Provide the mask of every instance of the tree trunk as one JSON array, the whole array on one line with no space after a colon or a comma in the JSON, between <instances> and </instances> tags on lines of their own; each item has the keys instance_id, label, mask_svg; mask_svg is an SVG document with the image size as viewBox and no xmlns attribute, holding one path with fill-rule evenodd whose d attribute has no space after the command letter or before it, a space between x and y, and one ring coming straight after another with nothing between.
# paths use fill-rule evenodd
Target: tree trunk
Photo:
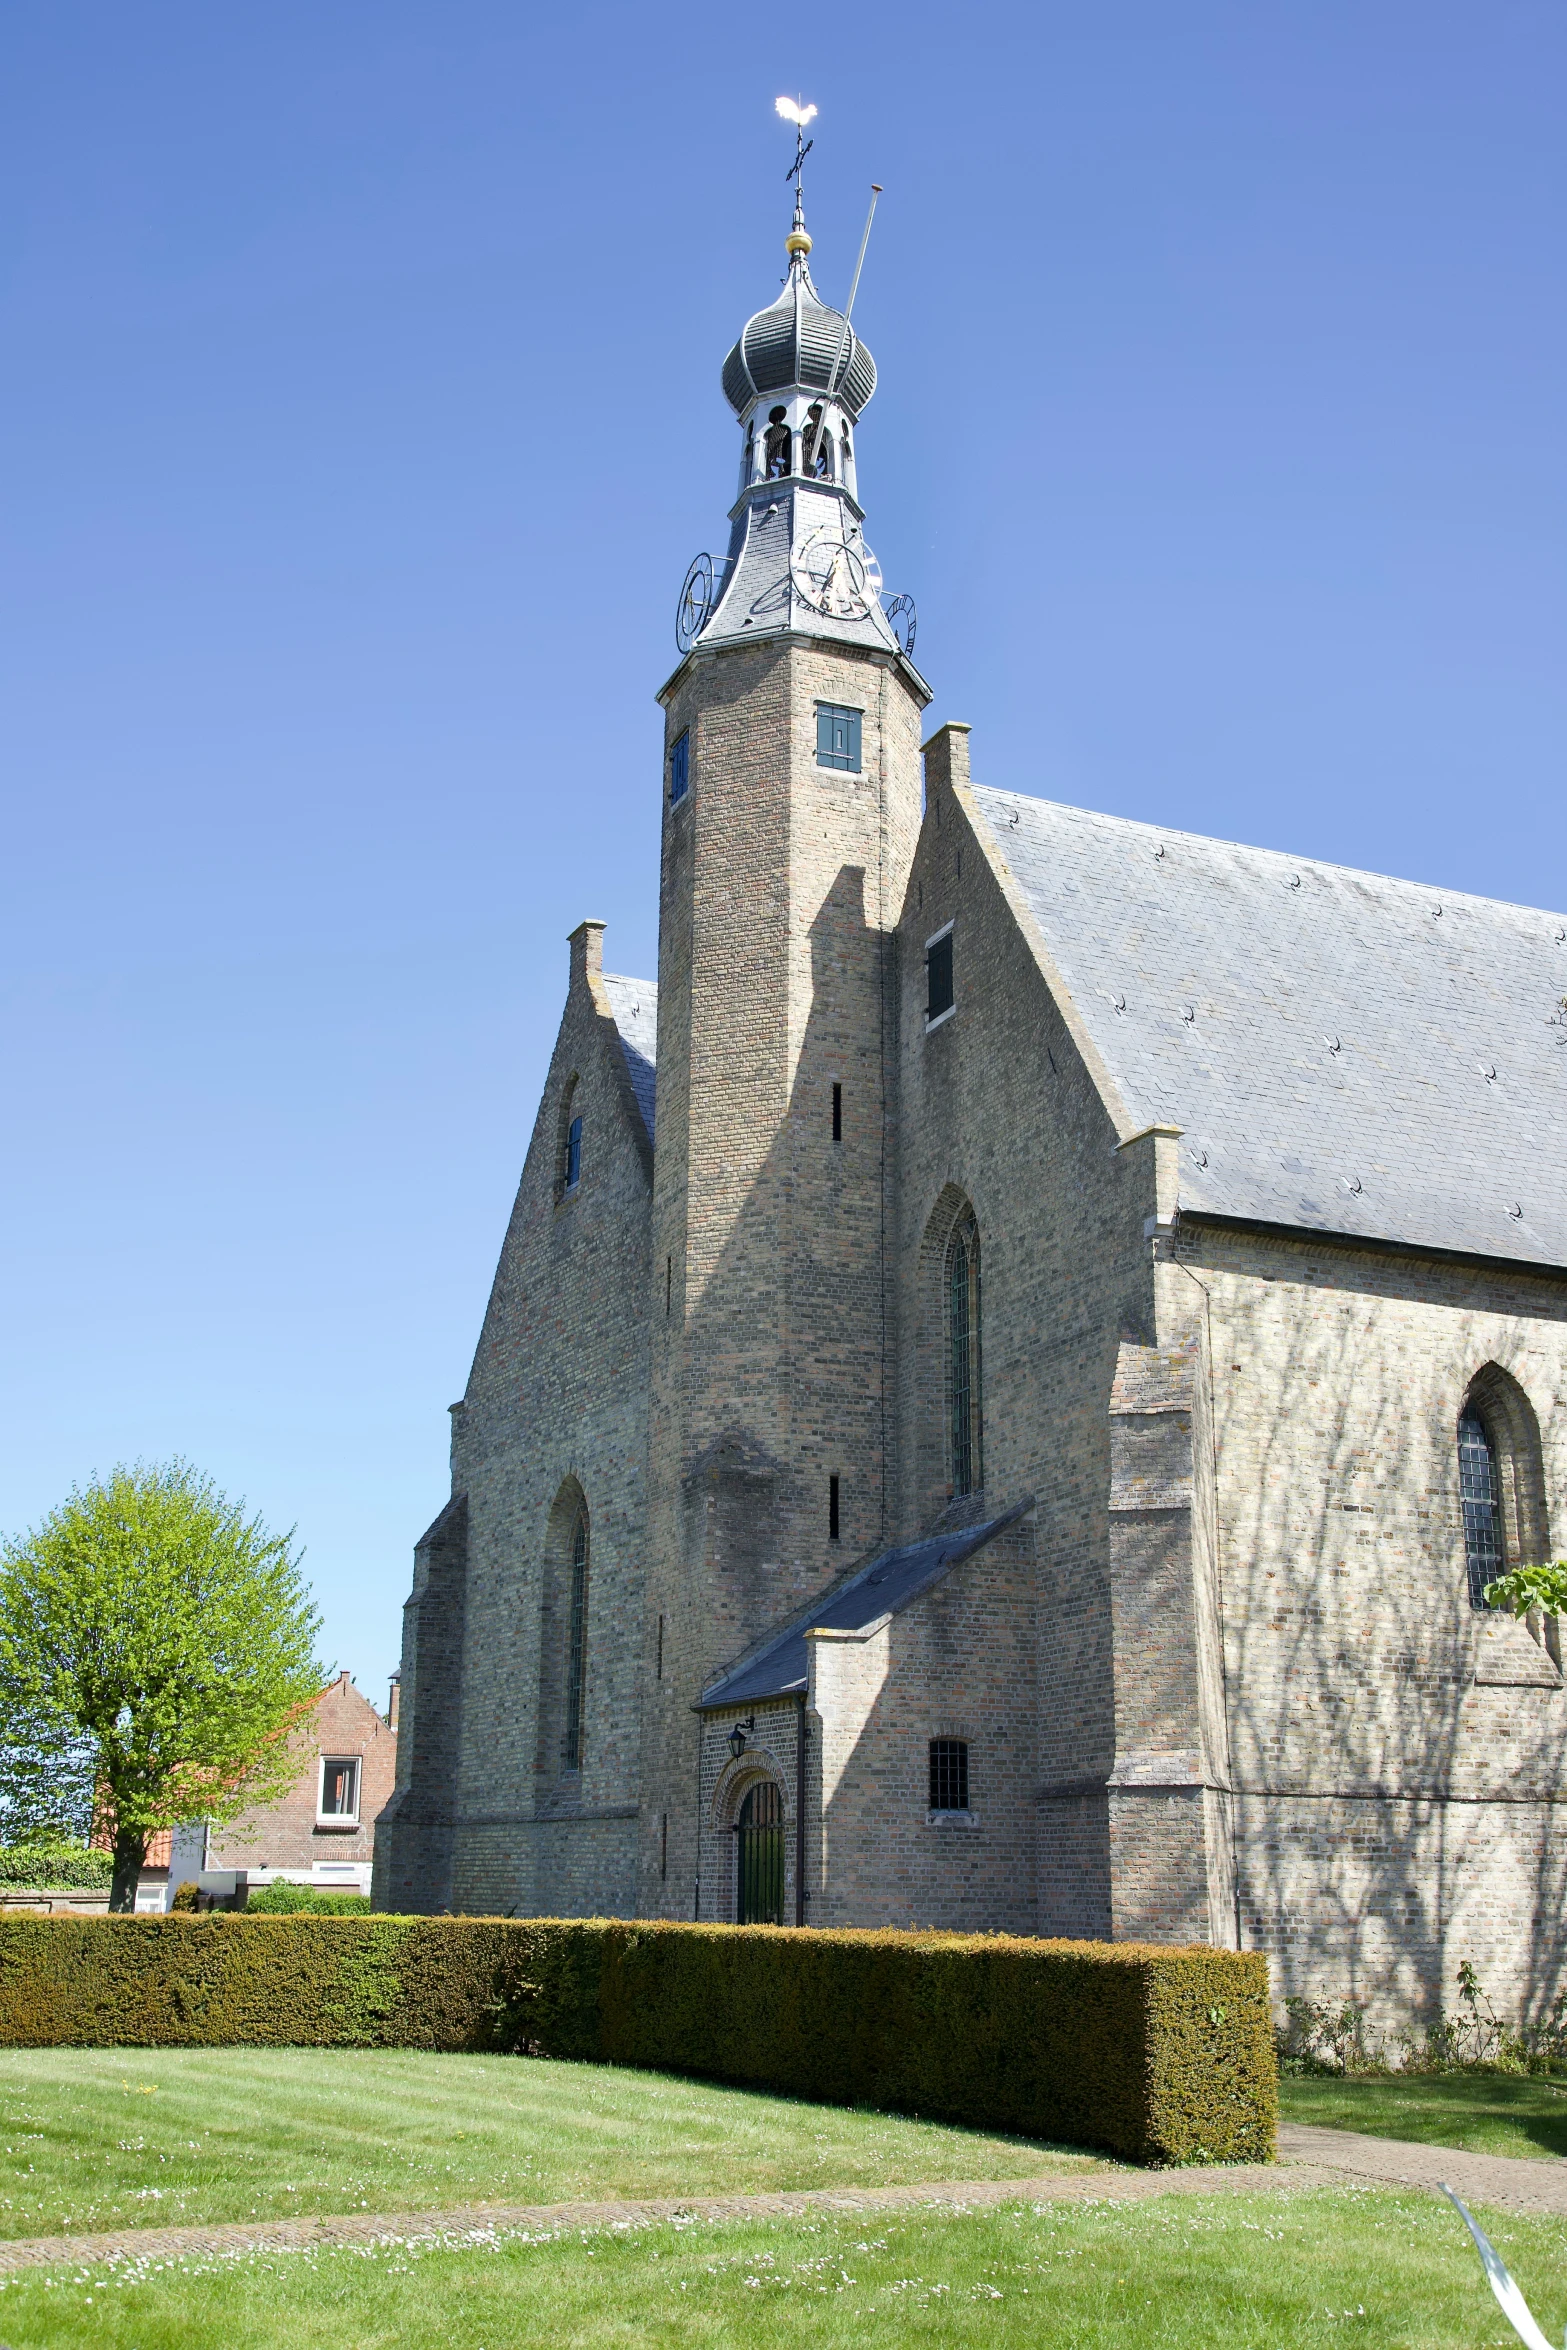
<instances>
[{"instance_id":1,"label":"tree trunk","mask_svg":"<svg viewBox=\"0 0 1567 2350\"><path fill-rule=\"evenodd\" d=\"M131 1913L135 1911L138 1880L145 1861L148 1839L145 1834L137 1834L127 1830L118 1830L115 1837L113 1871L109 1902L110 1913Z\"/></svg>"}]
</instances>

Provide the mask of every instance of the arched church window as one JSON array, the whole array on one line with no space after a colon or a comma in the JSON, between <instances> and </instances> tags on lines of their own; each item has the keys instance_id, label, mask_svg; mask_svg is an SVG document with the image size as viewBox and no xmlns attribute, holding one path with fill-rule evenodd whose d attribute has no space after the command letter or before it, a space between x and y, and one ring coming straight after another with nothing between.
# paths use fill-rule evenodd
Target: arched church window
<instances>
[{"instance_id":1,"label":"arched church window","mask_svg":"<svg viewBox=\"0 0 1567 2350\"><path fill-rule=\"evenodd\" d=\"M802 469L815 478L831 479L832 475L832 435L822 424L822 403L816 402L809 408L803 437Z\"/></svg>"},{"instance_id":2,"label":"arched church window","mask_svg":"<svg viewBox=\"0 0 1567 2350\"><path fill-rule=\"evenodd\" d=\"M786 409L781 405L770 410L768 428L764 441L764 478L769 479L783 479L792 472L792 436L788 426Z\"/></svg>"},{"instance_id":3,"label":"arched church window","mask_svg":"<svg viewBox=\"0 0 1567 2350\"><path fill-rule=\"evenodd\" d=\"M779 1788L772 1779L757 1781L745 1794L736 1824L736 1923L764 1923L780 1925L784 1922L785 1867L783 1810Z\"/></svg>"},{"instance_id":4,"label":"arched church window","mask_svg":"<svg viewBox=\"0 0 1567 2350\"><path fill-rule=\"evenodd\" d=\"M564 1730L561 1761L567 1770L580 1770L582 1762L587 1658L588 1526L585 1512L579 1512L572 1535L567 1641Z\"/></svg>"},{"instance_id":5,"label":"arched church window","mask_svg":"<svg viewBox=\"0 0 1567 2350\"><path fill-rule=\"evenodd\" d=\"M971 1211L961 1216L948 1244L946 1275L950 1484L955 1497L978 1491L983 1485L981 1373L981 1301L979 1235Z\"/></svg>"},{"instance_id":6,"label":"arched church window","mask_svg":"<svg viewBox=\"0 0 1567 2350\"><path fill-rule=\"evenodd\" d=\"M1551 1552L1538 1421L1524 1390L1498 1364L1486 1364L1470 1384L1457 1428L1459 1489L1469 1600L1475 1608L1485 1607L1484 1587L1515 1567L1545 1558Z\"/></svg>"}]
</instances>

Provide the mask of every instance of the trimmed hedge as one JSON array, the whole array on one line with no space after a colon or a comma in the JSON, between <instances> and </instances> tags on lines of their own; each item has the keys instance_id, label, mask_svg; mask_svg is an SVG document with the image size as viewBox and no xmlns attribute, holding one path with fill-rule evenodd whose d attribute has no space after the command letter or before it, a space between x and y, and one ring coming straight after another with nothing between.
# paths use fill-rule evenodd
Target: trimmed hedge
<instances>
[{"instance_id":1,"label":"trimmed hedge","mask_svg":"<svg viewBox=\"0 0 1567 2350\"><path fill-rule=\"evenodd\" d=\"M697 2075L821 2102L875 2106L981 2128L1095 2146L1143 2163L1270 2159L1275 2145L1277 2078L1265 1959L1221 1950L885 1932L828 1932L602 1921L277 1917L210 1916L0 1918L0 2045L337 2045L524 2052Z\"/></svg>"},{"instance_id":2,"label":"trimmed hedge","mask_svg":"<svg viewBox=\"0 0 1567 2350\"><path fill-rule=\"evenodd\" d=\"M109 1887L114 1866L111 1852L64 1842L39 1842L29 1845L0 1847L0 1885L36 1890L95 1890Z\"/></svg>"}]
</instances>

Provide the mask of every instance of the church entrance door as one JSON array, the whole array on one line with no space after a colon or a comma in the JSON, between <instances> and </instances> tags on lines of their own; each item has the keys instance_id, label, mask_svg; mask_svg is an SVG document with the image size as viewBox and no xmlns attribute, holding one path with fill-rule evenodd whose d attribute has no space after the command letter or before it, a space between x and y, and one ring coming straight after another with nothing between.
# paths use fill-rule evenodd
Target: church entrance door
<instances>
[{"instance_id":1,"label":"church entrance door","mask_svg":"<svg viewBox=\"0 0 1567 2350\"><path fill-rule=\"evenodd\" d=\"M780 1790L774 1781L758 1781L744 1797L737 1824L737 1922L783 1924L784 1899L784 1828Z\"/></svg>"}]
</instances>

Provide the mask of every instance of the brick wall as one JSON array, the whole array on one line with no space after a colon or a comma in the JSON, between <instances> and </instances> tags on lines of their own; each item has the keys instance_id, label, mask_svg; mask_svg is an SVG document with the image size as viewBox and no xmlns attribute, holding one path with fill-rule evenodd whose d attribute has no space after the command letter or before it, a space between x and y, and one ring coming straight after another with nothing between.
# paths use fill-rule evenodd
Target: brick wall
<instances>
[{"instance_id":1,"label":"brick wall","mask_svg":"<svg viewBox=\"0 0 1567 2350\"><path fill-rule=\"evenodd\" d=\"M298 1777L286 1795L210 1833L206 1866L212 1869L269 1869L299 1871L324 1863L364 1862L374 1859L377 1820L393 1791L397 1767L397 1736L345 1673L327 1687L292 1741L299 1763ZM358 1820L351 1826L329 1824L318 1817L321 1757L360 1758Z\"/></svg>"}]
</instances>

